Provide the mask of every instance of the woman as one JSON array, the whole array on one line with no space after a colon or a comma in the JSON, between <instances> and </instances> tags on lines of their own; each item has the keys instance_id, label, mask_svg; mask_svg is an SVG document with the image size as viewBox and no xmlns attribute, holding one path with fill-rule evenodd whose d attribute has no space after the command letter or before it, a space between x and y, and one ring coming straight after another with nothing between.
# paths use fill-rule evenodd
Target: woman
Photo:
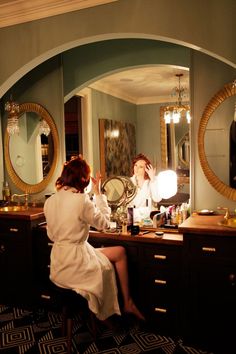
<instances>
[{"instance_id":1,"label":"woman","mask_svg":"<svg viewBox=\"0 0 236 354\"><path fill-rule=\"evenodd\" d=\"M132 168L132 175L131 179L134 184L137 188L137 193L135 197L132 201L132 205L137 208L150 207L152 202L158 202L162 199L160 191L158 186L157 177L154 172L156 172L151 163L149 159L143 154L139 154L133 159Z\"/></svg>"},{"instance_id":2,"label":"woman","mask_svg":"<svg viewBox=\"0 0 236 354\"><path fill-rule=\"evenodd\" d=\"M98 319L104 320L114 314L121 314L118 302L115 272L112 264L114 264L120 283L121 291L123 296L124 312L133 314L139 319L144 319L143 315L139 312L130 295L128 284L127 261L125 249L120 246L95 249L87 242L89 234L90 225L100 230L109 228L110 209L105 196L101 194L100 188L101 182L101 177L99 173L96 174L96 178L91 177L94 189L96 207L90 200L88 194L84 193L84 190L88 185L90 181L90 167L80 155L64 165L61 175L56 182L57 192L45 201L44 210L47 223L47 230L48 236L53 242L51 256L50 279L57 285L61 287L72 289L87 299L90 310L95 313Z\"/></svg>"}]
</instances>

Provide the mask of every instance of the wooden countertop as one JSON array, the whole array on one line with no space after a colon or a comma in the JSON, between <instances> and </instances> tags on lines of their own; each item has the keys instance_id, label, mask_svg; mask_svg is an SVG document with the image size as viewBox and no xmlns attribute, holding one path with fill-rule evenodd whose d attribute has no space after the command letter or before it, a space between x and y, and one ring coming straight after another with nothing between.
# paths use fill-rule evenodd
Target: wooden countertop
<instances>
[{"instance_id":1,"label":"wooden countertop","mask_svg":"<svg viewBox=\"0 0 236 354\"><path fill-rule=\"evenodd\" d=\"M30 207L26 210L22 211L0 211L0 219L10 219L29 220L35 220L45 216L44 215L43 208L41 207Z\"/></svg>"},{"instance_id":2,"label":"wooden countertop","mask_svg":"<svg viewBox=\"0 0 236 354\"><path fill-rule=\"evenodd\" d=\"M179 226L179 232L183 233L183 234L187 233L191 233L196 234L196 233L211 235L229 235L236 236L236 228L232 228L220 225L219 226L219 222L223 220L224 216L225 215L199 215L196 213L194 213L180 225Z\"/></svg>"},{"instance_id":3,"label":"wooden countertop","mask_svg":"<svg viewBox=\"0 0 236 354\"><path fill-rule=\"evenodd\" d=\"M98 239L106 238L114 240L137 242L153 243L172 244L182 245L183 241L183 235L179 233L164 233L162 237L157 237L154 232L150 232L150 233L143 235L140 231L140 234L136 236L132 236L129 234L123 234L120 232L98 231L90 230L89 233L89 237ZM45 230L46 233L46 224L40 226L40 228Z\"/></svg>"},{"instance_id":4,"label":"wooden countertop","mask_svg":"<svg viewBox=\"0 0 236 354\"><path fill-rule=\"evenodd\" d=\"M140 234L135 236L131 236L130 234L123 234L120 232L98 231L94 231L90 230L89 235L90 237L100 239L105 237L106 238L114 240L124 241L135 242L154 243L171 244L182 245L183 239L183 235L179 233L170 233L164 232L163 236L159 237L160 236L156 236L154 232L150 232L147 234L143 234L141 231Z\"/></svg>"}]
</instances>

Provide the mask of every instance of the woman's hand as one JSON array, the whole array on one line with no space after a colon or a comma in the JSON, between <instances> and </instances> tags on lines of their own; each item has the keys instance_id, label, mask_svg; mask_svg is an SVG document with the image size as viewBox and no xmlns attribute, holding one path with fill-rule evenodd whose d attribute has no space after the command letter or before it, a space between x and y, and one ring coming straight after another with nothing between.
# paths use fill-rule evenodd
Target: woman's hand
<instances>
[{"instance_id":1,"label":"woman's hand","mask_svg":"<svg viewBox=\"0 0 236 354\"><path fill-rule=\"evenodd\" d=\"M156 173L156 169L154 168L153 167L150 163L149 165L146 165L145 170L145 171L148 175L151 181L155 180L154 179L155 173Z\"/></svg>"},{"instance_id":2,"label":"woman's hand","mask_svg":"<svg viewBox=\"0 0 236 354\"><path fill-rule=\"evenodd\" d=\"M98 172L96 172L96 176L95 178L91 176L92 184L93 182L94 194L96 195L101 194L101 174L98 170Z\"/></svg>"}]
</instances>

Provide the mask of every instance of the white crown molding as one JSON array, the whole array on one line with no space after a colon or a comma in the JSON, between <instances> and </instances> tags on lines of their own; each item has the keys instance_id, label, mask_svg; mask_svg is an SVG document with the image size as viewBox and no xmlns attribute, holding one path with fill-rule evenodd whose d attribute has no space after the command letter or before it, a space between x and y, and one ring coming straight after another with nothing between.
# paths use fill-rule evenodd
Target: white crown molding
<instances>
[{"instance_id":1,"label":"white crown molding","mask_svg":"<svg viewBox=\"0 0 236 354\"><path fill-rule=\"evenodd\" d=\"M118 1L119 0L8 0L10 1L4 0L0 2L0 28L18 24L52 16L96 6Z\"/></svg>"},{"instance_id":2,"label":"white crown molding","mask_svg":"<svg viewBox=\"0 0 236 354\"><path fill-rule=\"evenodd\" d=\"M112 89L109 85L105 85L99 82L95 82L95 83L89 85L89 87L96 90L115 97L123 100L130 103L138 105L147 104L151 104L164 103L168 102L169 103L174 102L177 100L174 98L169 97L171 96L161 96L141 97L141 98L128 95L122 90L112 87Z\"/></svg>"}]
</instances>

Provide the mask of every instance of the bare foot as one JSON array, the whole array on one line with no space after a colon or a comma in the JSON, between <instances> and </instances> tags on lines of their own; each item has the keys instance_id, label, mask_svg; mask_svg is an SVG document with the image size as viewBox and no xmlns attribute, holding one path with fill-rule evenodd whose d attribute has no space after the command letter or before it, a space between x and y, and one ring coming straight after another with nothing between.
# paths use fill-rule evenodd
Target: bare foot
<instances>
[{"instance_id":1,"label":"bare foot","mask_svg":"<svg viewBox=\"0 0 236 354\"><path fill-rule=\"evenodd\" d=\"M138 309L134 303L132 299L130 299L128 303L124 306L124 311L125 313L129 313L134 315L139 319L145 321L145 317L143 315Z\"/></svg>"}]
</instances>

